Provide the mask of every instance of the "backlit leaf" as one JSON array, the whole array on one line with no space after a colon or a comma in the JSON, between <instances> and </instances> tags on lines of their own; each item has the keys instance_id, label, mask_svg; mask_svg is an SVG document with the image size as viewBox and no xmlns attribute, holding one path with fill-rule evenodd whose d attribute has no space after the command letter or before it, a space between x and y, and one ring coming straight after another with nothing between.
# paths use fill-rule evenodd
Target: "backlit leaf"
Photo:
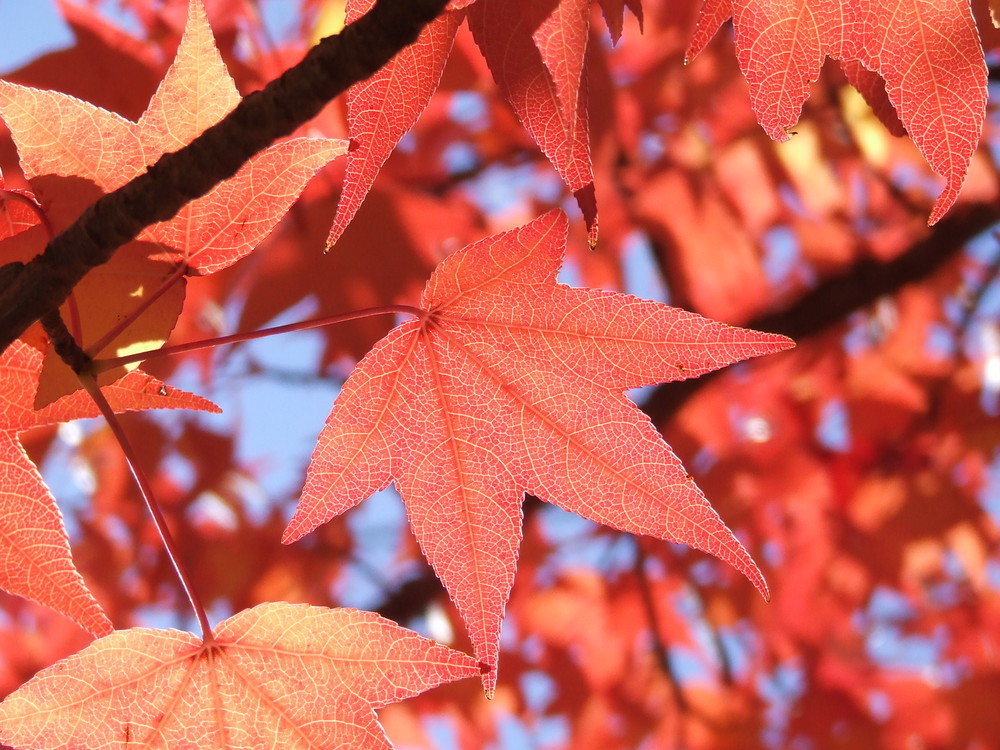
<instances>
[{"instance_id":1,"label":"backlit leaf","mask_svg":"<svg viewBox=\"0 0 1000 750\"><path fill-rule=\"evenodd\" d=\"M336 243L366 197L379 171L399 141L414 124L438 86L457 30L465 15L464 11L447 11L426 27L415 44L403 50L371 78L351 88L348 94L348 118L352 147L349 153L343 189L327 243L327 248ZM347 21L352 22L365 13L374 5L374 0L351 0L347 5Z\"/></svg>"},{"instance_id":2,"label":"backlit leaf","mask_svg":"<svg viewBox=\"0 0 1000 750\"><path fill-rule=\"evenodd\" d=\"M273 145L253 158L232 178L186 206L172 220L150 227L118 254L132 253L125 267L97 269L90 276L106 278L87 287L87 279L74 293L83 315L78 315L71 300L61 309L72 331L92 356L117 356L139 346L148 350L164 343L174 325L185 293L182 275L205 274L220 270L246 255L269 234L315 172L334 158L347 152L342 140L298 138ZM224 117L241 99L219 55L201 2L190 2L187 25L175 59L138 123L68 95L0 82L0 114L12 133L26 177L30 178L56 232L63 230L92 201L146 171L164 152L176 150ZM38 400L40 406L79 387L74 375L52 352ZM108 341L109 322L124 319L142 310L139 321ZM121 368L102 373L98 383L107 384L124 374ZM112 288L106 284L107 273L117 278Z\"/></svg>"},{"instance_id":3,"label":"backlit leaf","mask_svg":"<svg viewBox=\"0 0 1000 750\"><path fill-rule=\"evenodd\" d=\"M973 17L967 0L894 0L888 4L865 0L706 0L687 57L698 55L724 20L733 18L738 59L751 88L751 100L760 124L773 139L786 141L826 57L858 62L884 79L886 91L904 127L933 169L947 181L934 206L928 223L936 223L956 201L984 124L987 70Z\"/></svg>"},{"instance_id":4,"label":"backlit leaf","mask_svg":"<svg viewBox=\"0 0 1000 750\"><path fill-rule=\"evenodd\" d=\"M497 83L525 128L540 146L568 187L574 192L587 224L591 243L597 240L597 216L591 160L585 83L582 77L589 30L589 0L545 0L478 0L469 11L469 25Z\"/></svg>"},{"instance_id":5,"label":"backlit leaf","mask_svg":"<svg viewBox=\"0 0 1000 750\"><path fill-rule=\"evenodd\" d=\"M513 580L521 534L521 504L525 491L583 516L621 530L686 543L720 557L742 571L765 596L767 584L748 553L720 519L655 428L623 392L645 384L695 377L738 360L788 348L789 339L728 326L664 305L617 293L571 288L555 282L566 244L567 220L561 212L551 212L524 227L479 241L446 259L433 274L423 294L421 318L396 327L359 364L347 382L319 438L298 509L283 538L292 542L395 480L421 548L452 597L468 627L479 659L494 668L483 678L489 694L495 686L500 623Z\"/></svg>"},{"instance_id":6,"label":"backlit leaf","mask_svg":"<svg viewBox=\"0 0 1000 750\"><path fill-rule=\"evenodd\" d=\"M72 747L103 748L155 747L166 748L280 748L284 750L338 748L377 750L391 747L372 710L410 697L441 684L481 673L474 659L421 637L372 613L274 602L243 611L221 623L207 643L187 632L139 628L115 632L38 674L0 704L0 741L37 750Z\"/></svg>"}]
</instances>

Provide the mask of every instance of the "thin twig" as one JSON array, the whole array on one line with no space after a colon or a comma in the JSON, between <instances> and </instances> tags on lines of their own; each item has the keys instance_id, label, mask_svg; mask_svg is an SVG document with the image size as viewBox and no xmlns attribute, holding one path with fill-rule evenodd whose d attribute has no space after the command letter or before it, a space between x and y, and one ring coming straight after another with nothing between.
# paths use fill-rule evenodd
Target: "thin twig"
<instances>
[{"instance_id":1,"label":"thin twig","mask_svg":"<svg viewBox=\"0 0 1000 750\"><path fill-rule=\"evenodd\" d=\"M377 315L392 314L409 314L419 317L425 312L418 308L407 305L388 305L354 311L247 332L212 338L139 352L112 358L95 359L91 368L98 373L127 364L164 356L168 356L197 350L253 340L274 335L317 328Z\"/></svg>"},{"instance_id":2,"label":"thin twig","mask_svg":"<svg viewBox=\"0 0 1000 750\"><path fill-rule=\"evenodd\" d=\"M669 652L669 646L664 638L661 624L654 600L646 566L646 557L641 538L635 537L636 557L634 568L647 618L652 642L652 649L663 672L667 677L675 703L681 713L688 713L689 706Z\"/></svg>"},{"instance_id":3,"label":"thin twig","mask_svg":"<svg viewBox=\"0 0 1000 750\"><path fill-rule=\"evenodd\" d=\"M107 423L123 452L137 486L156 527L169 559L188 598L201 628L203 641L209 645L214 639L206 611L181 560L180 554L148 480L135 452L117 416L98 386L92 370L93 362L73 338L57 310L47 314L42 323L60 357L73 368L82 386L92 398Z\"/></svg>"}]
</instances>

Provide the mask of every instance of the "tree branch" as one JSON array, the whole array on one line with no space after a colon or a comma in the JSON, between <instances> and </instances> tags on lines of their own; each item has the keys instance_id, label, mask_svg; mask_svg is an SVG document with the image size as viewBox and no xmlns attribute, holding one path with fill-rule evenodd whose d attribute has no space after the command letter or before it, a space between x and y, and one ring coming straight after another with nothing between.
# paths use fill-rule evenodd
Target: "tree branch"
<instances>
[{"instance_id":1,"label":"tree branch","mask_svg":"<svg viewBox=\"0 0 1000 750\"><path fill-rule=\"evenodd\" d=\"M926 278L961 251L970 240L993 226L1000 217L996 204L967 204L957 206L923 238L896 259L883 263L868 259L858 260L842 274L828 278L784 308L748 321L745 327L766 332L783 334L797 341L819 334L827 328L843 321L852 313L871 305L881 297L895 292L907 285ZM672 417L694 394L725 370L711 372L696 379L662 384L653 391L642 407L655 424L661 424Z\"/></svg>"},{"instance_id":2,"label":"tree branch","mask_svg":"<svg viewBox=\"0 0 1000 750\"><path fill-rule=\"evenodd\" d=\"M250 157L315 116L324 105L356 83L370 77L404 47L415 42L421 30L441 12L448 0L378 0L373 9L338 35L325 38L311 50L301 62L259 91L249 95L225 118L182 149L164 155L143 174L89 206L73 224L47 244L45 251L26 265L9 264L0 275L0 352L22 334L33 322L59 307L87 271L108 261L116 248L132 240L147 226L172 218L186 203L207 193L218 183L234 175Z\"/></svg>"}]
</instances>

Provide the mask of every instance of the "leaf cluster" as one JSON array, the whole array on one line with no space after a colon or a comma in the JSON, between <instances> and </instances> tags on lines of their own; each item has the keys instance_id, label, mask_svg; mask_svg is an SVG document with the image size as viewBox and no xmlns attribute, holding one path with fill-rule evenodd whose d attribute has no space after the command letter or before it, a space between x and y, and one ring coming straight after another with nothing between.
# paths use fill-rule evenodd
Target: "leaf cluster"
<instances>
[{"instance_id":1,"label":"leaf cluster","mask_svg":"<svg viewBox=\"0 0 1000 750\"><path fill-rule=\"evenodd\" d=\"M22 748L78 746L389 747L374 708L395 740L430 745L421 715L443 716L464 748L501 736L505 710L535 742L580 747L757 747L803 738L852 747L965 746L994 733L981 702L999 679L989 657L997 602L991 480L995 447L991 280L999 263L964 242L993 223L999 182L992 158L974 150L988 117L984 53L996 39L963 3L840 4L710 0L701 7L634 0L301 1L298 26L280 40L264 28L252 2L129 3L143 36L134 39L87 6L60 3L77 45L35 61L0 82L0 114L17 149L3 162L0 331L11 342L0 358L0 588L50 609L11 599L0 708L0 741ZM495 709L462 683L393 707L437 685L478 675ZM799 349L706 377L729 364L789 348L793 336ZM736 54L711 36L732 16ZM329 35L298 66L304 40ZM937 673L938 686L911 671L918 664ZM364 608L424 631L450 649ZM299 415L290 394L312 393ZM108 427L72 425L100 414ZM29 618L48 646L33 647ZM75 483L86 500L68 507Z\"/></svg>"}]
</instances>

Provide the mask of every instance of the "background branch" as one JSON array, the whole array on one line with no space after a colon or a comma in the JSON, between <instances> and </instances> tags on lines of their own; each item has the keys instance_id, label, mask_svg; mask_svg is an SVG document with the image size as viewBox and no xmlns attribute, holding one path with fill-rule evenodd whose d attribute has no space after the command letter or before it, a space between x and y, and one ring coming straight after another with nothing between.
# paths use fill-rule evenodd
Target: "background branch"
<instances>
[{"instance_id":1,"label":"background branch","mask_svg":"<svg viewBox=\"0 0 1000 750\"><path fill-rule=\"evenodd\" d=\"M1000 218L1000 211L995 204L976 203L956 206L950 213L930 230L929 234L895 259L882 263L868 259L858 260L841 274L828 278L783 308L748 321L744 327L767 332L783 334L798 342L822 332L831 326L846 320L849 315L910 284L927 278L960 252L970 240L993 226ZM699 390L726 370L714 371L695 379L663 384L654 389L642 408L657 425L669 419Z\"/></svg>"}]
</instances>

